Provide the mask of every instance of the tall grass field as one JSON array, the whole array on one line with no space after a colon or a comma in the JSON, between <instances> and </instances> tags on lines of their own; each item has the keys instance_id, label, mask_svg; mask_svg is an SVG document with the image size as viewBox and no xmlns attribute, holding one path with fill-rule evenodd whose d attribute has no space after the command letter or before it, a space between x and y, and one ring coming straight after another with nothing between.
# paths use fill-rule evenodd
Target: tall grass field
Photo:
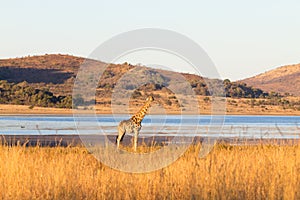
<instances>
[{"instance_id":1,"label":"tall grass field","mask_svg":"<svg viewBox=\"0 0 300 200\"><path fill-rule=\"evenodd\" d=\"M233 146L219 144L204 158L199 158L198 154L201 144L191 146L186 153L170 166L150 173L138 174L127 173L114 170L100 163L83 147L43 147L0 146L0 199L6 199L300 199L300 145L267 145L261 144L255 145Z\"/></svg>"}]
</instances>

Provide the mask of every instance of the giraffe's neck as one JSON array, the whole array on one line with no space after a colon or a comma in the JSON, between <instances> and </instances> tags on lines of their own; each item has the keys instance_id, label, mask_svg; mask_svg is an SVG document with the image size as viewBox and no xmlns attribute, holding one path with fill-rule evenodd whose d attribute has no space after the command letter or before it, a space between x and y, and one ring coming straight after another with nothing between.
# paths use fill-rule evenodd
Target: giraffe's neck
<instances>
[{"instance_id":1,"label":"giraffe's neck","mask_svg":"<svg viewBox=\"0 0 300 200\"><path fill-rule=\"evenodd\" d=\"M149 107L150 107L151 101L147 101L136 114L131 117L131 120L137 124L141 124L142 121L146 114Z\"/></svg>"}]
</instances>

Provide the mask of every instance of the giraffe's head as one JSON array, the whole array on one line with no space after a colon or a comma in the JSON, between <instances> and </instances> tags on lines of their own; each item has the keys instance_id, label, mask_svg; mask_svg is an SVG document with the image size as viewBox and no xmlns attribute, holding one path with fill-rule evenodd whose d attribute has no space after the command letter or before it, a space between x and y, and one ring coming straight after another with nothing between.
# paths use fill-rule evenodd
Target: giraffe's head
<instances>
[{"instance_id":1,"label":"giraffe's head","mask_svg":"<svg viewBox=\"0 0 300 200\"><path fill-rule=\"evenodd\" d=\"M155 101L154 100L153 96L150 96L145 100L149 102Z\"/></svg>"}]
</instances>

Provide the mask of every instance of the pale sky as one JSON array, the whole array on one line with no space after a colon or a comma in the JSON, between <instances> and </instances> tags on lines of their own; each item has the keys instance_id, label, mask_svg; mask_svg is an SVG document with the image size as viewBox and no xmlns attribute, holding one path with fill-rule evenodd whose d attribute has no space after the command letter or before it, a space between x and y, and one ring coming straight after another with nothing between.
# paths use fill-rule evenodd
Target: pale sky
<instances>
[{"instance_id":1,"label":"pale sky","mask_svg":"<svg viewBox=\"0 0 300 200\"><path fill-rule=\"evenodd\" d=\"M93 50L103 42L120 33L141 28L159 28L172 30L185 35L199 44L207 53L216 65L221 77L236 80L251 76L287 64L300 63L300 1L294 0L254 0L250 1L234 0L220 1L214 0L184 1L166 0L162 1L154 0L150 1L130 0L118 1L112 0L108 1L90 0L85 1L73 0L57 0L47 1L35 0L19 1L13 0L7 1L1 0L0 9L1 34L0 41L0 58L10 58L31 55L40 55L54 53L68 54L78 56L88 57Z\"/></svg>"}]
</instances>

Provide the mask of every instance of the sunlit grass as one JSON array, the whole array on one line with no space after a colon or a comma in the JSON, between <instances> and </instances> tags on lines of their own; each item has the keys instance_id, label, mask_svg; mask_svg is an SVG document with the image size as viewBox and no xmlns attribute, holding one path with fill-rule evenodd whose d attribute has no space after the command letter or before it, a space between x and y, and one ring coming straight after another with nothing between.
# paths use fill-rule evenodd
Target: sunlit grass
<instances>
[{"instance_id":1,"label":"sunlit grass","mask_svg":"<svg viewBox=\"0 0 300 200\"><path fill-rule=\"evenodd\" d=\"M82 147L70 147L66 148L60 147L50 148L13 146L15 147L0 146L0 198L5 199L192 199L300 199L300 145L287 146L269 145L236 146L222 145L217 145L209 155L204 160L197 157L201 145L194 145L179 159L168 167L154 172L143 174L135 174L116 171L100 163ZM150 151L145 147L140 147L138 151Z\"/></svg>"}]
</instances>

